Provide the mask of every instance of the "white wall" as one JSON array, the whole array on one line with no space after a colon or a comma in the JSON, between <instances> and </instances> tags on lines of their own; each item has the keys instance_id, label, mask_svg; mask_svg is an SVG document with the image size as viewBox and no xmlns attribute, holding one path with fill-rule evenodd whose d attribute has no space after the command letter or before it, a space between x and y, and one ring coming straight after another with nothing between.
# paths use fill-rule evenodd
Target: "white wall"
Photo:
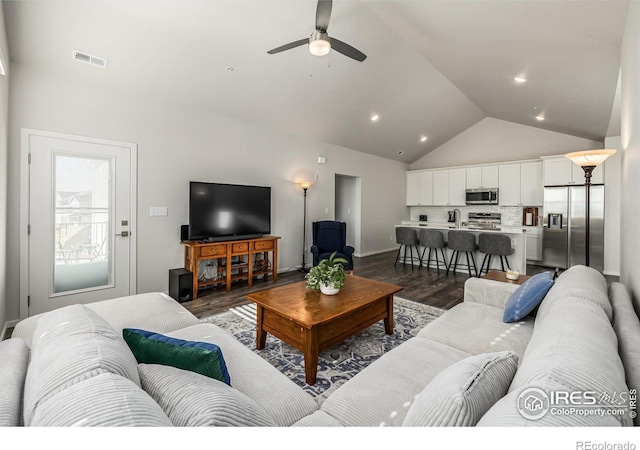
<instances>
[{"instance_id":1,"label":"white wall","mask_svg":"<svg viewBox=\"0 0 640 450\"><path fill-rule=\"evenodd\" d=\"M334 178L336 172L361 178L362 204L362 230L361 251L373 252L395 247L389 238L396 223L406 214L404 184L406 164L319 142L311 141L258 126L209 114L180 105L172 105L75 84L15 63L12 65L9 146L9 259L16 262L9 269L9 318L18 318L18 264L19 168L20 128L30 128L138 143L138 292L166 291L168 287L168 270L183 265L183 248L179 243L179 227L188 222L188 181L193 180L264 185L272 187L272 234L282 237L279 246L279 269L294 268L302 263L302 234L303 192L295 182L302 177L315 182L308 192L307 237L311 236L310 223L315 220L333 219L334 203ZM168 217L149 217L149 206L168 206ZM317 155L326 156L327 164L317 165Z\"/></svg>"},{"instance_id":2,"label":"white wall","mask_svg":"<svg viewBox=\"0 0 640 450\"><path fill-rule=\"evenodd\" d=\"M620 136L614 136L605 138L605 148L618 150L616 153L608 158L605 163L605 181L606 185L605 192L605 225L604 248L604 273L610 275L620 276L620 255L621 199L621 170L622 163L621 140Z\"/></svg>"},{"instance_id":3,"label":"white wall","mask_svg":"<svg viewBox=\"0 0 640 450\"><path fill-rule=\"evenodd\" d=\"M585 139L492 118L485 118L420 159L411 165L412 170L464 165L531 159L573 151L602 148L602 142Z\"/></svg>"},{"instance_id":4,"label":"white wall","mask_svg":"<svg viewBox=\"0 0 640 450\"><path fill-rule=\"evenodd\" d=\"M622 87L621 114L622 119L621 130L622 164L622 211L620 239L622 243L621 252L621 280L630 292L634 301L636 312L640 312L640 234L638 228L640 221L640 203L637 196L640 191L640 81L640 24L640 2L630 2L627 16L627 20L621 54L621 83Z\"/></svg>"},{"instance_id":5,"label":"white wall","mask_svg":"<svg viewBox=\"0 0 640 450\"><path fill-rule=\"evenodd\" d=\"M5 180L0 182L0 334L2 331L7 317L11 317L8 313L7 296L7 275L6 271L7 251L6 245L7 241L7 166L8 142L7 138L8 122L9 88L9 81L8 77L9 65L9 57L6 37L4 16L3 11L2 4L0 4L0 53L7 72L5 76L0 75L0 180Z\"/></svg>"}]
</instances>

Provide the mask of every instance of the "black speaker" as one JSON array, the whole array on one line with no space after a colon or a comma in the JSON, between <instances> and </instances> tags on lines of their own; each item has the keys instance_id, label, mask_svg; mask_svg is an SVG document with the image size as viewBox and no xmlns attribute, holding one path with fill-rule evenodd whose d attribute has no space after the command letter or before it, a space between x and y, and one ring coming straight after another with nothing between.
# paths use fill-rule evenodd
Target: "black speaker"
<instances>
[{"instance_id":1,"label":"black speaker","mask_svg":"<svg viewBox=\"0 0 640 450\"><path fill-rule=\"evenodd\" d=\"M180 303L190 301L193 299L193 273L183 268L169 269L169 295Z\"/></svg>"},{"instance_id":2,"label":"black speaker","mask_svg":"<svg viewBox=\"0 0 640 450\"><path fill-rule=\"evenodd\" d=\"M182 242L190 240L189 239L189 225L181 225L180 234L180 239Z\"/></svg>"}]
</instances>

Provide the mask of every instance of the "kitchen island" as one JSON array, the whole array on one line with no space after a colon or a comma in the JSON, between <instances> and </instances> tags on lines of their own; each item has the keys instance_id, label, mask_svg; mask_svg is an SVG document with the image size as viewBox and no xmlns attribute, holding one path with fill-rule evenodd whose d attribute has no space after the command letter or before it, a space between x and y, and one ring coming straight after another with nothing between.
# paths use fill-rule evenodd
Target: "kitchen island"
<instances>
[{"instance_id":1,"label":"kitchen island","mask_svg":"<svg viewBox=\"0 0 640 450\"><path fill-rule=\"evenodd\" d=\"M415 221L404 221L394 227L410 227L418 230L424 228L442 231L445 236L445 241L447 241L447 235L449 231L454 230L468 231L476 236L476 243L478 243L478 235L482 233L497 233L509 236L514 253L508 257L509 263L512 270L517 270L522 274L526 274L526 243L525 238L526 228L519 226L499 226L495 228L481 228L465 226L456 227L454 223L419 222ZM477 250L474 255L478 271L479 271L485 254ZM461 272L468 273L466 266L466 259L460 258L458 264L456 271ZM488 270L495 269L500 269L500 257L493 256L491 263L492 267ZM447 258L447 264L450 260L453 252L445 247L445 254ZM419 250L421 255L423 250L421 246Z\"/></svg>"}]
</instances>

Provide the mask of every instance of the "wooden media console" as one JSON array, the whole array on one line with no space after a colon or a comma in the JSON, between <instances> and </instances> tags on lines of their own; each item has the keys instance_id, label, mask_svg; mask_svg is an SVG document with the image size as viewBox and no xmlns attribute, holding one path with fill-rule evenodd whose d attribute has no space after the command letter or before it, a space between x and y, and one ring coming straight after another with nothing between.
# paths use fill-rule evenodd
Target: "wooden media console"
<instances>
[{"instance_id":1,"label":"wooden media console","mask_svg":"<svg viewBox=\"0 0 640 450\"><path fill-rule=\"evenodd\" d=\"M198 289L203 287L221 284L225 284L228 292L231 288L231 281L239 279L247 279L250 287L254 277L261 275L267 276L272 273L273 281L277 281L277 254L278 236L264 236L260 238L215 242L186 241L181 243L185 248L185 256L184 267L193 273L193 299L198 298ZM217 260L217 269L214 277L209 278L201 277L199 273L199 266L201 262L207 260ZM271 252L271 259L268 258Z\"/></svg>"}]
</instances>

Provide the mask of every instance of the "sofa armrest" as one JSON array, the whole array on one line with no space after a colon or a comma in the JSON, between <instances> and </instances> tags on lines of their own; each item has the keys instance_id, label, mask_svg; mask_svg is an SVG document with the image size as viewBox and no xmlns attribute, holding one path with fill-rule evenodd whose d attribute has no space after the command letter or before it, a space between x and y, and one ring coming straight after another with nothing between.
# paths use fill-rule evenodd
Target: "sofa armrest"
<instances>
[{"instance_id":1,"label":"sofa armrest","mask_svg":"<svg viewBox=\"0 0 640 450\"><path fill-rule=\"evenodd\" d=\"M507 301L512 294L519 286L515 284L472 277L465 282L464 289L464 301L484 304L504 309Z\"/></svg>"}]
</instances>

